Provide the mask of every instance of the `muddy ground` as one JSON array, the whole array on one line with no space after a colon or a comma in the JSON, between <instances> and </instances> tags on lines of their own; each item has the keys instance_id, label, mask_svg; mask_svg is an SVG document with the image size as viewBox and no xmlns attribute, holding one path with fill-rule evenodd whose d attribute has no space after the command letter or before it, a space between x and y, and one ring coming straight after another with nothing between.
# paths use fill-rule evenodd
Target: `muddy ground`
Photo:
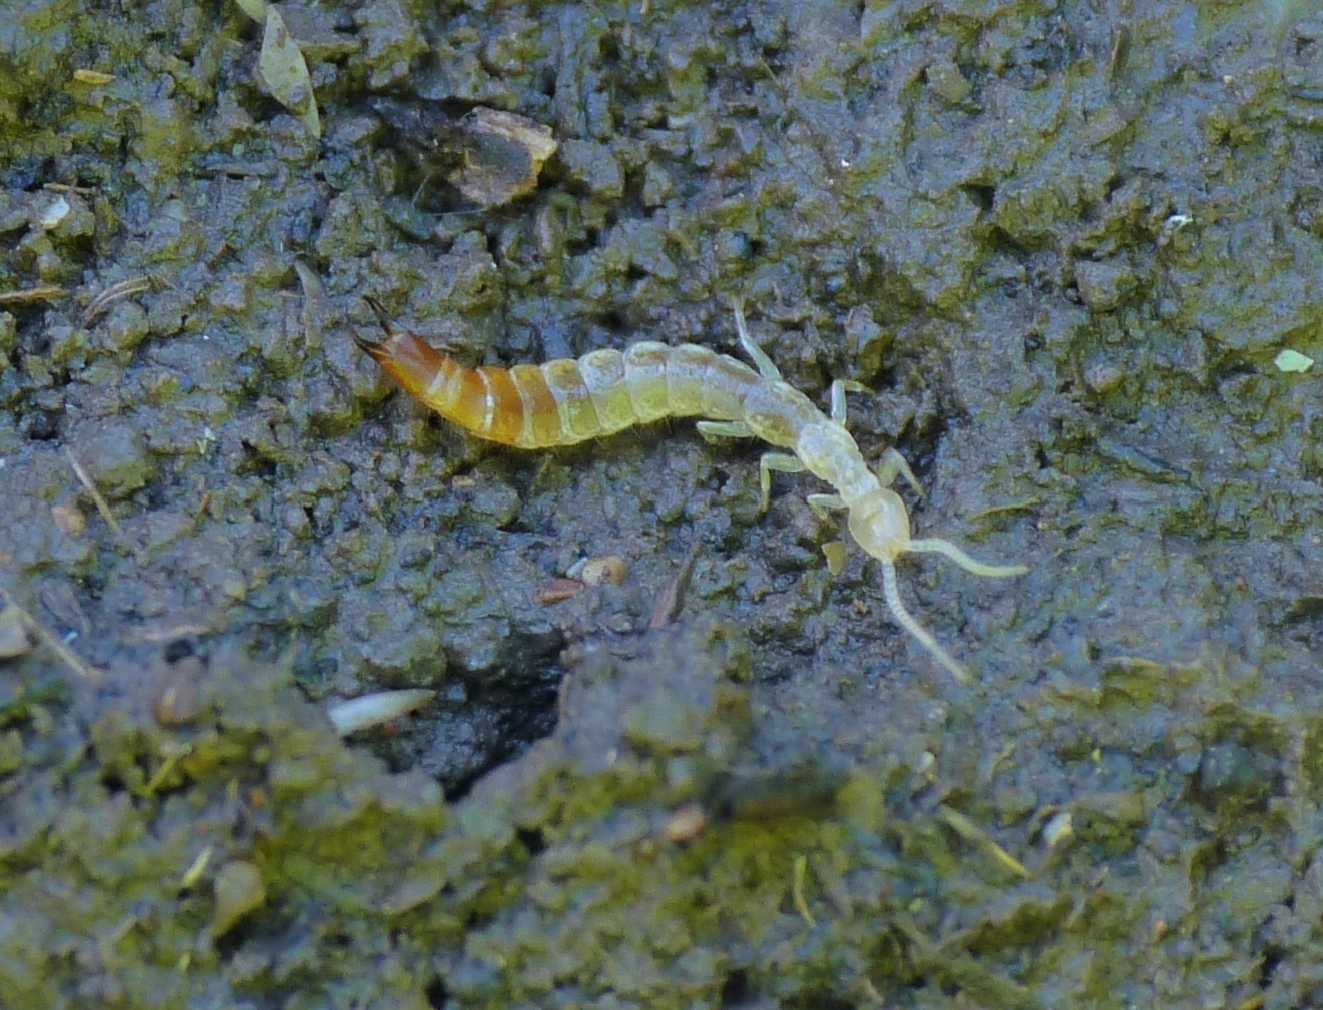
<instances>
[{"instance_id":1,"label":"muddy ground","mask_svg":"<svg viewBox=\"0 0 1323 1010\"><path fill-rule=\"evenodd\" d=\"M261 76L264 29L236 4L16 2L0 20L0 579L12 604L0 624L0 937L2 1007L485 1008L1293 1008L1323 1001L1323 765L1320 370L1282 371L1279 352L1323 353L1323 19L1309 3L948 0L847 3L289 4L278 9L312 76L319 136L299 95ZM756 446L706 443L681 420L542 455L499 449L460 434L398 394L351 340L375 325L364 295L469 360L508 364L657 339L736 351L730 299L746 297L754 334L792 381L822 403L832 378L864 381L876 394L851 396L850 426L869 458L898 446L928 492L906 495L916 529L1032 571L1009 582L975 578L933 557L904 561L900 588L914 613L976 673L960 686L888 618L876 566L854 551L833 577L820 549L840 535L806 506L811 478L778 474L771 512L759 516ZM526 195L477 200L457 183L466 167L519 174L511 159L471 141L474 111L496 109L550 127L558 148ZM339 700L401 687L437 692L418 713L341 741L325 714ZM576 559L621 556L628 577L551 603ZM683 602L655 615L690 561Z\"/></svg>"}]
</instances>

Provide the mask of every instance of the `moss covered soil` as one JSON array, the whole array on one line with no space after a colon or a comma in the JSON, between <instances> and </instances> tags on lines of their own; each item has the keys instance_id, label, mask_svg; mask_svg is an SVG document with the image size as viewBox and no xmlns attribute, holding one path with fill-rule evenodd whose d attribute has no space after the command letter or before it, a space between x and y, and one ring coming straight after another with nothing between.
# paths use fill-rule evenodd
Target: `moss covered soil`
<instances>
[{"instance_id":1,"label":"moss covered soil","mask_svg":"<svg viewBox=\"0 0 1323 1010\"><path fill-rule=\"evenodd\" d=\"M1323 1002L1322 401L1317 370L1282 371L1278 353L1323 354L1323 15L1303 1L914 0L620 4L293 0L277 8L283 42L238 3L13 1L0 16L0 722L0 1007L211 1008L1129 1008L1284 1010ZM806 506L811 478L778 474L771 512L759 515L756 447L708 444L679 420L552 453L519 454L455 432L394 391L351 338L374 323L365 295L469 360L508 365L653 339L736 349L730 299L746 298L755 335L793 383L821 402L836 377L874 390L851 398L850 426L868 457L899 447L928 491L908 498L916 530L1032 570L1015 581L978 580L936 558L904 561L901 590L915 614L977 674L960 686L889 620L875 566L853 551L833 577L821 549L840 535ZM326 714L338 700L403 687L436 692L419 712L342 741ZM540 170L475 137L494 109L549 128L558 148ZM580 588L563 580L578 559L613 555L626 563L624 581Z\"/></svg>"}]
</instances>

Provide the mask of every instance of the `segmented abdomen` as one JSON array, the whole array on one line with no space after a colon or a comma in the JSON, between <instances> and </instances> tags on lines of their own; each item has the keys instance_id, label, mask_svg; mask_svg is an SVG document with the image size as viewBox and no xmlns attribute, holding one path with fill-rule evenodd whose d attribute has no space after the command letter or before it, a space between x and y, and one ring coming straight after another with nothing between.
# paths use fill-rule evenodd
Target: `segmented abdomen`
<instances>
[{"instance_id":1,"label":"segmented abdomen","mask_svg":"<svg viewBox=\"0 0 1323 1010\"><path fill-rule=\"evenodd\" d=\"M480 437L528 449L570 444L669 416L701 415L713 419L739 419L750 391L763 381L753 369L734 359L697 345L670 346L654 342L639 342L622 351L598 349L577 360L557 359L538 365L466 368L405 331L394 331L387 341L365 347L403 387L425 404Z\"/></svg>"}]
</instances>

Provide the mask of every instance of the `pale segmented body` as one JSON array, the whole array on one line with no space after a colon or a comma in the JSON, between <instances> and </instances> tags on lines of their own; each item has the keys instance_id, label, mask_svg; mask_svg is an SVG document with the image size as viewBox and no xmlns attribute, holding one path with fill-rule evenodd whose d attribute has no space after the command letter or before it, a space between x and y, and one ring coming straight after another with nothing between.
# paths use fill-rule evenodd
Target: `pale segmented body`
<instances>
[{"instance_id":1,"label":"pale segmented body","mask_svg":"<svg viewBox=\"0 0 1323 1010\"><path fill-rule=\"evenodd\" d=\"M913 540L904 503L889 485L899 473L918 487L903 458L891 450L877 473L868 466L846 427L845 391L863 387L838 380L831 387L831 416L824 415L804 394L783 381L775 365L750 339L740 307L735 312L741 344L758 369L702 346L640 342L623 351L597 350L577 360L562 359L510 368L467 368L408 332L394 329L377 303L370 301L388 336L382 341L357 340L409 393L450 420L484 438L524 448L542 448L573 443L665 417L702 416L697 427L707 437L754 437L791 452L768 452L761 458L760 473L764 509L768 501L771 471L797 472L806 469L836 489L834 494L810 494L809 503L819 515L837 509L846 511L852 537L883 566L885 596L894 617L961 681L967 677L963 669L904 608L897 589L894 560L906 552L939 552L974 574L1002 578L1025 573L1024 566L989 566L974 561L951 543L937 539Z\"/></svg>"}]
</instances>

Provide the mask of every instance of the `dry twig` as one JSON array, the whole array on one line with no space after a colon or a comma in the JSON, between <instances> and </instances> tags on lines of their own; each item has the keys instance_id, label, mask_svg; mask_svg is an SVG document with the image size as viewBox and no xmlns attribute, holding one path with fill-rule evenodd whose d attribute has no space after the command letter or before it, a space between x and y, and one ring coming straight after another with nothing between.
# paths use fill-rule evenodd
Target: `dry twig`
<instances>
[{"instance_id":1,"label":"dry twig","mask_svg":"<svg viewBox=\"0 0 1323 1010\"><path fill-rule=\"evenodd\" d=\"M108 287L96 295L83 311L82 324L87 325L103 314L114 301L148 290L151 286L151 278L145 275L141 275L124 280Z\"/></svg>"},{"instance_id":2,"label":"dry twig","mask_svg":"<svg viewBox=\"0 0 1323 1010\"><path fill-rule=\"evenodd\" d=\"M86 471L69 448L65 445L65 453L75 474L91 497L100 515L110 528L117 541L123 543L123 534L121 528L111 512L108 504L95 485Z\"/></svg>"},{"instance_id":3,"label":"dry twig","mask_svg":"<svg viewBox=\"0 0 1323 1010\"><path fill-rule=\"evenodd\" d=\"M87 664L69 649L28 611L15 601L7 591L0 587L0 600L17 612L30 632L49 648L68 666L76 673L90 682L97 683L101 678L101 672Z\"/></svg>"},{"instance_id":4,"label":"dry twig","mask_svg":"<svg viewBox=\"0 0 1323 1010\"><path fill-rule=\"evenodd\" d=\"M57 285L42 285L32 288L0 292L0 306L12 304L22 304L30 302L51 301L67 295L66 289Z\"/></svg>"}]
</instances>

